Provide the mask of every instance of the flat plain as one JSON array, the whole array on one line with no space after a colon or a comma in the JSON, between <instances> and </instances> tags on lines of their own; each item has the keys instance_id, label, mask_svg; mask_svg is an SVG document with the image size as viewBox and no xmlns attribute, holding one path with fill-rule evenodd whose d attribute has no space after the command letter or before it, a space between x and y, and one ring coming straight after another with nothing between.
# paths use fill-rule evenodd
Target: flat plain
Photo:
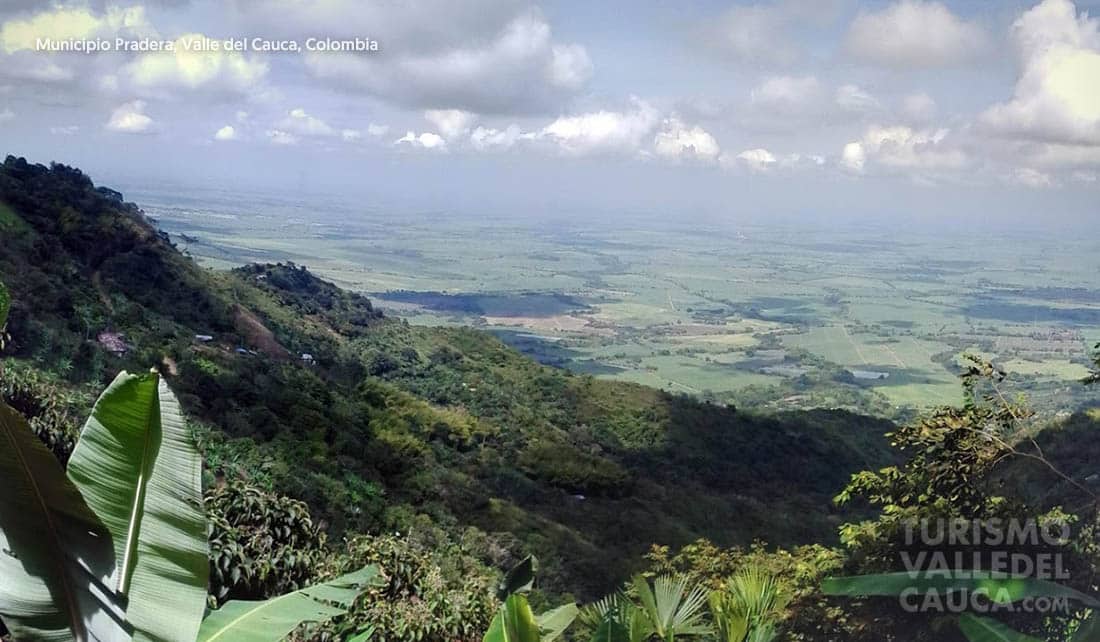
<instances>
[{"instance_id":1,"label":"flat plain","mask_svg":"<svg viewBox=\"0 0 1100 642\"><path fill-rule=\"evenodd\" d=\"M848 225L788 226L729 222L688 224L657 218L625 228L607 220L540 220L430 212L388 214L356 204L296 200L226 192L190 193L162 190L129 193L179 246L210 267L226 268L248 262L294 261L345 287L370 294L385 311L416 324L477 326L493 331L510 344L544 362L603 377L622 379L729 403L783 406L861 406L885 413L960 402L958 374L963 353L979 354L1006 370L1012 390L1026 393L1037 408L1073 408L1097 403L1097 393L1077 384L1088 371L1090 349L1100 338L1100 243L1083 237L1012 233L950 234Z\"/></svg>"}]
</instances>

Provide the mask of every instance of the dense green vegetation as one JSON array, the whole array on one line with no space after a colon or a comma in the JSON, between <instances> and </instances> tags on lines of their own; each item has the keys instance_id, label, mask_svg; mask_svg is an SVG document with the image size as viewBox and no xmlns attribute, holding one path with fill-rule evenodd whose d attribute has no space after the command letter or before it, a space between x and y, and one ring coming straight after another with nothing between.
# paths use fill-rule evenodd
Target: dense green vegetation
<instances>
[{"instance_id":1,"label":"dense green vegetation","mask_svg":"<svg viewBox=\"0 0 1100 642\"><path fill-rule=\"evenodd\" d=\"M473 528L481 549L507 551L490 565L536 552L546 560L542 575L545 586L595 597L637 568L642 553L653 543L680 545L704 536L727 545L746 543L765 528L774 544L829 540L839 520L827 500L852 472L892 461L883 437L890 424L840 411L757 415L639 386L593 379L536 364L488 335L474 330L412 327L380 316L364 297L340 290L293 264L250 266L224 273L202 268L172 246L136 208L96 189L80 171L60 165L45 169L10 157L0 171L0 198L13 215L0 250L0 277L13 293L5 376L61 395L68 416L81 416L87 402L114 371L157 366L176 391L189 420L197 425L211 476L239 479L306 503L332 542L349 533L408 532L425 520L454 535ZM76 426L63 418L51 423L60 443L74 438Z\"/></svg>"},{"instance_id":2,"label":"dense green vegetation","mask_svg":"<svg viewBox=\"0 0 1100 642\"><path fill-rule=\"evenodd\" d=\"M201 268L138 210L71 167L42 167L9 157L0 170L0 278L12 295L0 371L7 479L49 479L47 509L74 521L69 535L42 543L17 494L5 495L0 527L11 552L2 573L51 586L81 572L67 562L46 573L49 559L70 560L76 550L92 573L130 599L121 604L95 595L98 605L148 639L204 639L203 627L231 624L254 606L281 595L301 608L286 612L275 638L406 640L675 640L954 640L999 626L1058 640L1093 623L1086 609L1039 618L1021 613L998 619L939 618L899 610L897 601L852 582L844 598L821 592L825 578L897 572L905 525L915 519L1066 518L1074 528L1065 550L1074 595L1095 593L1100 560L1093 452L1099 448L1096 411L1083 411L1050 425L1004 391L1006 373L977 356L964 364L962 404L942 406L902 426L841 410L749 412L725 404L543 366L478 329L418 327L382 316L364 296L342 290L294 263L250 265L225 272ZM48 629L76 631L87 619L88 600L57 601L57 590L36 591L37 607L54 611ZM534 554L542 561L537 585L500 574ZM14 633L25 634L44 622L0 612ZM148 599L169 580L182 583L169 602ZM171 578L156 562L160 555L177 564ZM116 371L146 372L152 364L160 374L114 377ZM14 452L27 453L36 465L19 467ZM0 314L9 299L0 285Z\"/></svg>"}]
</instances>

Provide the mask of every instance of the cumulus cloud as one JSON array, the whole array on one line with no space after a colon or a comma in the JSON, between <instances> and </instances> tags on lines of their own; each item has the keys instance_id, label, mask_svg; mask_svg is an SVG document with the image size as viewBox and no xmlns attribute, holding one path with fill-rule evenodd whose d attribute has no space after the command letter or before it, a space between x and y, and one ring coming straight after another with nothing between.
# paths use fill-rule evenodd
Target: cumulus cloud
<instances>
[{"instance_id":1,"label":"cumulus cloud","mask_svg":"<svg viewBox=\"0 0 1100 642\"><path fill-rule=\"evenodd\" d=\"M556 152L574 156L613 154L641 158L659 158L674 162L687 160L714 161L719 157L721 150L715 138L700 126L687 124L677 115L664 115L647 101L632 97L628 108L620 110L605 110L562 116L541 127L526 132L515 122L503 128L477 124L477 116L461 110L428 110L424 115L437 131L418 133L410 131L393 143L397 146L451 151L496 152L512 149L521 145L534 152Z\"/></svg>"},{"instance_id":2,"label":"cumulus cloud","mask_svg":"<svg viewBox=\"0 0 1100 642\"><path fill-rule=\"evenodd\" d=\"M336 135L336 130L324 121L309 114L303 108L297 108L292 110L275 126L278 131L284 132L303 137L327 137Z\"/></svg>"},{"instance_id":3,"label":"cumulus cloud","mask_svg":"<svg viewBox=\"0 0 1100 642\"><path fill-rule=\"evenodd\" d=\"M677 160L688 158L695 158L703 160L713 160L718 158L721 150L715 138L709 133L697 125L690 127L686 125L678 118L674 116L665 120L662 128L656 135L654 142L654 150L657 155L668 159Z\"/></svg>"},{"instance_id":4,"label":"cumulus cloud","mask_svg":"<svg viewBox=\"0 0 1100 642\"><path fill-rule=\"evenodd\" d=\"M834 85L823 82L813 75L775 75L764 78L750 90L747 104L741 113L742 123L748 129L760 131L789 131L794 128L826 126L867 120L883 111L880 101L865 88L852 82Z\"/></svg>"},{"instance_id":5,"label":"cumulus cloud","mask_svg":"<svg viewBox=\"0 0 1100 642\"><path fill-rule=\"evenodd\" d=\"M841 156L841 162L843 166L852 171L858 173L862 173L866 167L867 155L863 144L859 142L849 142L844 146Z\"/></svg>"},{"instance_id":6,"label":"cumulus cloud","mask_svg":"<svg viewBox=\"0 0 1100 642\"><path fill-rule=\"evenodd\" d=\"M341 138L346 142L356 142L362 139L362 132L358 130L354 129L343 129L341 132Z\"/></svg>"},{"instance_id":7,"label":"cumulus cloud","mask_svg":"<svg viewBox=\"0 0 1100 642\"><path fill-rule=\"evenodd\" d=\"M918 175L939 174L961 169L969 163L968 155L949 138L950 130L946 129L915 130L907 126L869 126L859 141L852 141L844 146L841 156L841 165L854 173L862 173L876 169L907 172Z\"/></svg>"},{"instance_id":8,"label":"cumulus cloud","mask_svg":"<svg viewBox=\"0 0 1100 642\"><path fill-rule=\"evenodd\" d=\"M81 81L97 75L96 69L111 62L99 57L72 53L43 55L35 50L39 39L58 41L102 38L109 39L117 36L138 37L156 33L147 21L144 9L140 6L124 8L112 7L104 13L95 12L90 8L73 5L49 8L39 12L11 18L0 24L0 76L37 83L60 84Z\"/></svg>"},{"instance_id":9,"label":"cumulus cloud","mask_svg":"<svg viewBox=\"0 0 1100 642\"><path fill-rule=\"evenodd\" d=\"M593 65L584 47L576 44L568 45L553 45L551 49L551 58L549 66L549 80L553 86L572 91L581 90L591 77L593 73Z\"/></svg>"},{"instance_id":10,"label":"cumulus cloud","mask_svg":"<svg viewBox=\"0 0 1100 642\"><path fill-rule=\"evenodd\" d=\"M11 120L13 120L16 116L15 112L9 108L5 108L0 111L0 123Z\"/></svg>"},{"instance_id":11,"label":"cumulus cloud","mask_svg":"<svg viewBox=\"0 0 1100 642\"><path fill-rule=\"evenodd\" d=\"M307 68L315 77L347 89L360 90L408 108L457 109L489 114L550 111L557 108L586 85L593 72L593 64L582 44L555 41L550 24L538 10L505 0L477 0L471 4L435 0L419 3L377 3L367 6L351 0L332 0L323 7L287 0L268 0L266 4L284 7L291 17L280 15L281 22L297 24L315 34L349 31L352 25L361 25L352 35L374 33L384 38L381 53L310 53L305 56Z\"/></svg>"},{"instance_id":12,"label":"cumulus cloud","mask_svg":"<svg viewBox=\"0 0 1100 642\"><path fill-rule=\"evenodd\" d=\"M761 172L765 171L778 162L775 156L769 150L761 148L756 148L743 151L736 155L735 159L754 171Z\"/></svg>"},{"instance_id":13,"label":"cumulus cloud","mask_svg":"<svg viewBox=\"0 0 1100 642\"><path fill-rule=\"evenodd\" d=\"M807 155L796 153L778 156L766 148L755 148L741 151L735 155L723 154L719 160L723 167L734 170L745 169L758 174L765 173L780 169L785 170L800 170L825 166L825 157L818 155Z\"/></svg>"},{"instance_id":14,"label":"cumulus cloud","mask_svg":"<svg viewBox=\"0 0 1100 642\"><path fill-rule=\"evenodd\" d=\"M1005 136L1047 143L1091 146L1100 145L1100 20L1078 12L1070 0L1046 0L1021 16L1013 25L1013 39L1021 61L1021 73L1011 100L993 106L981 114L979 121L988 131Z\"/></svg>"},{"instance_id":15,"label":"cumulus cloud","mask_svg":"<svg viewBox=\"0 0 1100 642\"><path fill-rule=\"evenodd\" d=\"M123 133L146 133L152 130L154 123L153 119L145 114L146 106L145 101L136 100L121 105L113 111L106 125L107 130Z\"/></svg>"},{"instance_id":16,"label":"cumulus cloud","mask_svg":"<svg viewBox=\"0 0 1100 642\"><path fill-rule=\"evenodd\" d=\"M266 135L271 143L275 145L286 146L297 145L299 141L298 137L288 132L277 129L267 130Z\"/></svg>"},{"instance_id":17,"label":"cumulus cloud","mask_svg":"<svg viewBox=\"0 0 1100 642\"><path fill-rule=\"evenodd\" d=\"M210 46L212 39L200 33L190 33L181 36L175 40L174 51L148 53L140 56L126 67L125 74L135 87L143 89L209 89L235 94L246 94L255 90L268 73L268 64L258 58L247 58L237 51L212 50Z\"/></svg>"},{"instance_id":18,"label":"cumulus cloud","mask_svg":"<svg viewBox=\"0 0 1100 642\"><path fill-rule=\"evenodd\" d=\"M630 111L608 111L604 110L577 115L560 117L540 130L534 137L555 143L567 153L579 155L583 154L613 152L638 152L661 120L658 110L642 100L634 99Z\"/></svg>"},{"instance_id":19,"label":"cumulus cloud","mask_svg":"<svg viewBox=\"0 0 1100 642\"><path fill-rule=\"evenodd\" d=\"M447 139L452 139L466 134L478 117L474 114L460 109L447 109L443 110L426 110L423 117L430 123Z\"/></svg>"},{"instance_id":20,"label":"cumulus cloud","mask_svg":"<svg viewBox=\"0 0 1100 642\"><path fill-rule=\"evenodd\" d=\"M234 127L230 125L225 125L216 131L214 135L214 141L233 141L238 139L238 135Z\"/></svg>"},{"instance_id":21,"label":"cumulus cloud","mask_svg":"<svg viewBox=\"0 0 1100 642\"><path fill-rule=\"evenodd\" d=\"M441 151L446 150L446 140L438 134L433 132L426 132L418 134L408 130L405 135L394 142L395 146L407 145L408 146Z\"/></svg>"},{"instance_id":22,"label":"cumulus cloud","mask_svg":"<svg viewBox=\"0 0 1100 642\"><path fill-rule=\"evenodd\" d=\"M517 124L513 124L502 130L478 126L470 135L470 143L473 148L479 151L501 150L511 148L524 136Z\"/></svg>"},{"instance_id":23,"label":"cumulus cloud","mask_svg":"<svg viewBox=\"0 0 1100 642\"><path fill-rule=\"evenodd\" d=\"M390 129L388 125L370 123L367 128L367 132L370 136L379 137L384 136L389 133Z\"/></svg>"},{"instance_id":24,"label":"cumulus cloud","mask_svg":"<svg viewBox=\"0 0 1100 642\"><path fill-rule=\"evenodd\" d=\"M136 6L127 8L111 7L104 15L97 15L88 8L68 7L51 9L23 18L12 19L0 25L0 49L8 55L18 51L35 51L38 39L63 40L79 40L111 36L121 33L129 33L133 35L147 35L150 29L142 6Z\"/></svg>"},{"instance_id":25,"label":"cumulus cloud","mask_svg":"<svg viewBox=\"0 0 1100 642\"><path fill-rule=\"evenodd\" d=\"M962 20L940 2L919 0L902 0L878 11L863 11L856 16L849 28L843 45L848 54L861 61L892 68L931 68L957 65L973 59L984 51L988 45L988 36L979 24Z\"/></svg>"}]
</instances>

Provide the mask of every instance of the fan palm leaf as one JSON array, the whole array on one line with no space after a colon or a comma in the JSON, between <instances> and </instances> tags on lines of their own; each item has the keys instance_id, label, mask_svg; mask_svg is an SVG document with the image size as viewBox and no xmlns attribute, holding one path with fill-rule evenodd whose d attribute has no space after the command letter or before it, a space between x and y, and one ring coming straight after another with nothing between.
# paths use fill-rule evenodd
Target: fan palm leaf
<instances>
[{"instance_id":1,"label":"fan palm leaf","mask_svg":"<svg viewBox=\"0 0 1100 642\"><path fill-rule=\"evenodd\" d=\"M654 633L663 640L670 642L679 636L705 635L712 631L704 621L703 607L706 603L708 592L701 586L689 587L690 579L683 575L663 575L658 577L651 583L641 576L636 576L633 580L633 586Z\"/></svg>"}]
</instances>

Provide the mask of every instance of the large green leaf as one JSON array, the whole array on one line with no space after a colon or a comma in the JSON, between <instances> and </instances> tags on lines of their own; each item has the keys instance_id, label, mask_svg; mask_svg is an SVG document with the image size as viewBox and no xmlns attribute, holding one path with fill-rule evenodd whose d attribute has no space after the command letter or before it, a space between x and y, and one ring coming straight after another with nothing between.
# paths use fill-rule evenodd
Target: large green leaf
<instances>
[{"instance_id":1,"label":"large green leaf","mask_svg":"<svg viewBox=\"0 0 1100 642\"><path fill-rule=\"evenodd\" d=\"M849 577L829 578L822 583L822 591L829 595L862 596L893 596L908 592L920 594L944 594L964 591L987 596L992 602L1004 604L1017 602L1029 597L1064 597L1076 600L1088 606L1098 606L1096 599L1077 590L1048 581L1034 578L1016 577L1001 574L967 571L933 571L914 573L903 572Z\"/></svg>"},{"instance_id":2,"label":"large green leaf","mask_svg":"<svg viewBox=\"0 0 1100 642\"><path fill-rule=\"evenodd\" d=\"M202 623L197 642L279 642L301 624L309 622L320 622L345 613L363 588L375 582L379 576L377 567L369 566L354 573L346 575L331 581L264 601L230 601L219 609L210 613Z\"/></svg>"},{"instance_id":3,"label":"large green leaf","mask_svg":"<svg viewBox=\"0 0 1100 642\"><path fill-rule=\"evenodd\" d=\"M701 585L689 586L690 580L686 575L663 575L656 578L652 584L641 575L633 577L633 586L654 631L663 640L671 640L681 636L702 635L710 633L710 627L703 622L703 608L706 604L708 593Z\"/></svg>"},{"instance_id":4,"label":"large green leaf","mask_svg":"<svg viewBox=\"0 0 1100 642\"><path fill-rule=\"evenodd\" d=\"M540 642L541 634L538 624L526 598L518 593L509 596L494 618L487 633L483 638L483 642Z\"/></svg>"},{"instance_id":5,"label":"large green leaf","mask_svg":"<svg viewBox=\"0 0 1100 642\"><path fill-rule=\"evenodd\" d=\"M576 604L569 603L537 616L536 621L540 630L542 642L552 642L562 636L567 629L577 617L579 609Z\"/></svg>"},{"instance_id":6,"label":"large green leaf","mask_svg":"<svg viewBox=\"0 0 1100 642\"><path fill-rule=\"evenodd\" d=\"M508 596L514 593L522 593L529 592L533 586L538 566L537 558L533 556L528 556L507 572L498 585L497 594L499 600L506 600Z\"/></svg>"},{"instance_id":7,"label":"large green leaf","mask_svg":"<svg viewBox=\"0 0 1100 642\"><path fill-rule=\"evenodd\" d=\"M77 489L66 477L59 463L36 437L23 417L6 405L0 404L0 476L4 487L0 499L0 616L18 640L95 640L116 641L128 639L116 599L104 585L114 570L114 555L108 531L86 504Z\"/></svg>"},{"instance_id":8,"label":"large green leaf","mask_svg":"<svg viewBox=\"0 0 1100 642\"><path fill-rule=\"evenodd\" d=\"M996 620L967 613L960 617L959 626L970 642L1042 642L1036 638L1017 632Z\"/></svg>"},{"instance_id":9,"label":"large green leaf","mask_svg":"<svg viewBox=\"0 0 1100 642\"><path fill-rule=\"evenodd\" d=\"M194 642L205 608L208 567L207 535L201 488L201 460L174 396L157 374L133 375L122 372L101 396L85 425L68 466L68 474L94 512L106 524L114 543L116 563L115 581L119 592L128 598L127 621L135 628L134 640L164 642Z\"/></svg>"}]
</instances>

